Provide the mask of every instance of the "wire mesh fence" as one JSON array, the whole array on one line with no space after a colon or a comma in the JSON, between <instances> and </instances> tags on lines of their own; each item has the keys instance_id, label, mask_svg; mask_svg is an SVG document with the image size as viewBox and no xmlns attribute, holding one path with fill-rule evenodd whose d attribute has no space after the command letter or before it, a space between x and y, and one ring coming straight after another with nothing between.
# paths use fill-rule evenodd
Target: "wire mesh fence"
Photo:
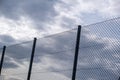
<instances>
[{"instance_id":1,"label":"wire mesh fence","mask_svg":"<svg viewBox=\"0 0 120 80\"><path fill-rule=\"evenodd\" d=\"M37 40L36 50L34 61L33 68L32 72L33 71L32 75L31 80L34 80L36 78L37 80L42 79L48 80L48 79L52 80L54 79L58 80L62 79L64 80L66 77L66 80L69 80L72 74L73 61L74 55L75 44L76 36L77 29L72 30L68 31L67 31L60 34L55 35L48 37L40 39Z\"/></svg>"},{"instance_id":2,"label":"wire mesh fence","mask_svg":"<svg viewBox=\"0 0 120 80\"><path fill-rule=\"evenodd\" d=\"M120 18L112 20L96 24L83 27L82 28L80 46L79 58L78 63L79 61L78 65L77 76L78 77L77 80L118 80L118 79L120 75L120 42Z\"/></svg>"},{"instance_id":3,"label":"wire mesh fence","mask_svg":"<svg viewBox=\"0 0 120 80\"><path fill-rule=\"evenodd\" d=\"M27 75L29 64L30 57L32 48L32 41L29 42L20 44L19 44L12 46L7 47L6 50L4 59L2 73L4 80L25 80L27 79Z\"/></svg>"},{"instance_id":4,"label":"wire mesh fence","mask_svg":"<svg viewBox=\"0 0 120 80\"><path fill-rule=\"evenodd\" d=\"M116 18L114 19L113 19L98 23L85 26L82 26L80 40L79 54L78 58L77 71L76 80L118 80L120 76L120 18ZM77 32L77 28L57 34L41 38L38 38L37 40L32 68L31 78L30 80L58 80L71 80L72 76L75 51L76 41ZM29 41L19 44L8 46L6 49L3 65L2 71L2 75L1 75L3 80L27 80L28 73L31 56L33 41ZM0 58L2 54L2 47L0 50Z\"/></svg>"},{"instance_id":5,"label":"wire mesh fence","mask_svg":"<svg viewBox=\"0 0 120 80\"><path fill-rule=\"evenodd\" d=\"M0 48L0 58L1 60L1 56L2 54L3 48Z\"/></svg>"}]
</instances>

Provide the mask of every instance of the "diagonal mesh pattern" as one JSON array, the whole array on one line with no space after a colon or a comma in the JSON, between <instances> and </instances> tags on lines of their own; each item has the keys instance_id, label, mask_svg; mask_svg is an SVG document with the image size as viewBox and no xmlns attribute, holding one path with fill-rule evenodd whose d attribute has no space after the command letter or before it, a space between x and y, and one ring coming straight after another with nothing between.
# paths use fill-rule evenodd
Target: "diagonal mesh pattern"
<instances>
[{"instance_id":1,"label":"diagonal mesh pattern","mask_svg":"<svg viewBox=\"0 0 120 80\"><path fill-rule=\"evenodd\" d=\"M35 57L33 67L31 80L34 80L36 78L38 80L42 79L46 80L50 79L48 80L59 80L61 79L70 80L70 79L72 75L73 61L74 56L75 46L76 39L77 29L75 29L73 30L67 31L59 34L44 38L40 39L37 40L37 43Z\"/></svg>"},{"instance_id":2,"label":"diagonal mesh pattern","mask_svg":"<svg viewBox=\"0 0 120 80\"><path fill-rule=\"evenodd\" d=\"M82 26L81 33L78 61L77 70L76 80L118 80L120 76L120 17L113 19L85 26ZM40 38L37 39L36 48L33 63L32 69L31 80L71 80L72 76L74 58L75 52L76 40L77 32L77 28L57 34ZM1 76L3 80L27 80L28 71L33 43L33 41L28 41L22 43L9 46L7 46L3 64L2 74ZM1 58L2 51L2 47L0 50L0 56Z\"/></svg>"},{"instance_id":3,"label":"diagonal mesh pattern","mask_svg":"<svg viewBox=\"0 0 120 80\"><path fill-rule=\"evenodd\" d=\"M118 79L120 75L120 18L116 18L118 19L111 20L96 24L85 26L82 27L81 38L80 44L80 48L78 64L77 76L77 80L110 80L118 80Z\"/></svg>"},{"instance_id":4,"label":"diagonal mesh pattern","mask_svg":"<svg viewBox=\"0 0 120 80\"><path fill-rule=\"evenodd\" d=\"M20 44L19 44L11 46L6 47L6 51L3 64L2 75L4 76L4 80L26 80L27 78L28 69L29 65L30 57L32 49L32 41L29 42Z\"/></svg>"}]
</instances>

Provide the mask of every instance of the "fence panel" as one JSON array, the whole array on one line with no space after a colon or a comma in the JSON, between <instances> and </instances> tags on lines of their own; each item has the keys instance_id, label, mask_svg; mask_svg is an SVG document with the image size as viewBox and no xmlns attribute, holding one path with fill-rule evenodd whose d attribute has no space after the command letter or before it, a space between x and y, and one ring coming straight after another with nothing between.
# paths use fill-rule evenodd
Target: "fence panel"
<instances>
[{"instance_id":1,"label":"fence panel","mask_svg":"<svg viewBox=\"0 0 120 80\"><path fill-rule=\"evenodd\" d=\"M120 20L119 18L117 19L111 20L100 23L95 24L91 25L85 26L82 27L81 38L80 47L79 58L77 74L77 80L118 80L120 75Z\"/></svg>"},{"instance_id":2,"label":"fence panel","mask_svg":"<svg viewBox=\"0 0 120 80\"><path fill-rule=\"evenodd\" d=\"M32 41L28 41L30 42L27 42L19 44L14 45L7 47L6 46L6 51L4 60L2 72L2 77L3 75L4 80L25 80L27 79L27 75L28 71L30 58L32 47Z\"/></svg>"},{"instance_id":3,"label":"fence panel","mask_svg":"<svg viewBox=\"0 0 120 80\"><path fill-rule=\"evenodd\" d=\"M0 48L0 62L1 60L1 59L3 48Z\"/></svg>"},{"instance_id":4,"label":"fence panel","mask_svg":"<svg viewBox=\"0 0 120 80\"><path fill-rule=\"evenodd\" d=\"M55 35L54 35L40 39L37 40L36 52L35 55L33 67L31 80L49 80L47 79L52 80L71 80L73 65L73 61L75 50L75 45L76 39L77 29L73 29L73 30L68 31Z\"/></svg>"},{"instance_id":5,"label":"fence panel","mask_svg":"<svg viewBox=\"0 0 120 80\"><path fill-rule=\"evenodd\" d=\"M86 26L82 26L81 32L80 45L79 51L77 71L76 80L118 80L120 76L120 18L115 18L117 19L114 19L98 23ZM36 47L33 65L32 69L31 80L71 80L72 76L73 66L74 57L75 53L75 49L77 32L77 29L78 28L74 29L57 34L37 39ZM3 80L27 80L28 71L31 54L33 43L33 41L29 41L23 43L10 46L6 48L6 51L3 66L2 72L2 76ZM2 53L2 47L0 50L0 57Z\"/></svg>"}]
</instances>

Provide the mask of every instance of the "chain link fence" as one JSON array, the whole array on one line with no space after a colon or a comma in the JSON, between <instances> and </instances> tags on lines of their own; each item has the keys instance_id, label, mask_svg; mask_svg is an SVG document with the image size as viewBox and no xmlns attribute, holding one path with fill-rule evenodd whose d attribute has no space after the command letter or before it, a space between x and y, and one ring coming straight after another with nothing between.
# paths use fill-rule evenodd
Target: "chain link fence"
<instances>
[{"instance_id":1,"label":"chain link fence","mask_svg":"<svg viewBox=\"0 0 120 80\"><path fill-rule=\"evenodd\" d=\"M78 60L76 76L76 80L119 80L120 74L120 18L116 18L114 19L113 19L98 23L85 26L82 26L80 38L80 43ZM57 34L44 37L45 38L39 38L37 39L35 51L34 58L32 66L31 80L71 80L72 76L75 51L76 41L77 32L77 28ZM1 74L2 80L27 80L31 55L33 43L33 41L29 41L18 44L9 46L6 47L6 49L4 59L2 67L2 71ZM0 57L1 57L3 49L4 48L0 48Z\"/></svg>"}]
</instances>

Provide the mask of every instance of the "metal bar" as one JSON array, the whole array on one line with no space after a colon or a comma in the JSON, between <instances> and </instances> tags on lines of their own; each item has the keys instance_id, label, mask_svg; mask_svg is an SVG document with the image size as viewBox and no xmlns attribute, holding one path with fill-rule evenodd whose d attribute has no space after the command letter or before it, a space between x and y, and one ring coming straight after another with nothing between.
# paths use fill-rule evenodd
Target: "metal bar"
<instances>
[{"instance_id":1,"label":"metal bar","mask_svg":"<svg viewBox=\"0 0 120 80\"><path fill-rule=\"evenodd\" d=\"M4 57L6 49L6 46L3 46L2 56L1 56L0 69L0 75L1 77L1 73L3 65Z\"/></svg>"},{"instance_id":2,"label":"metal bar","mask_svg":"<svg viewBox=\"0 0 120 80\"><path fill-rule=\"evenodd\" d=\"M72 76L72 80L75 80L76 76L77 65L78 57L79 49L80 39L81 29L81 25L79 25L78 28L76 41L75 53L74 60L73 69Z\"/></svg>"},{"instance_id":3,"label":"metal bar","mask_svg":"<svg viewBox=\"0 0 120 80\"><path fill-rule=\"evenodd\" d=\"M30 80L31 77L32 67L34 56L36 45L37 38L34 38L32 50L31 57L30 61L28 74L27 79L28 80Z\"/></svg>"},{"instance_id":4,"label":"metal bar","mask_svg":"<svg viewBox=\"0 0 120 80\"><path fill-rule=\"evenodd\" d=\"M120 80L120 76L119 79L117 80Z\"/></svg>"}]
</instances>

